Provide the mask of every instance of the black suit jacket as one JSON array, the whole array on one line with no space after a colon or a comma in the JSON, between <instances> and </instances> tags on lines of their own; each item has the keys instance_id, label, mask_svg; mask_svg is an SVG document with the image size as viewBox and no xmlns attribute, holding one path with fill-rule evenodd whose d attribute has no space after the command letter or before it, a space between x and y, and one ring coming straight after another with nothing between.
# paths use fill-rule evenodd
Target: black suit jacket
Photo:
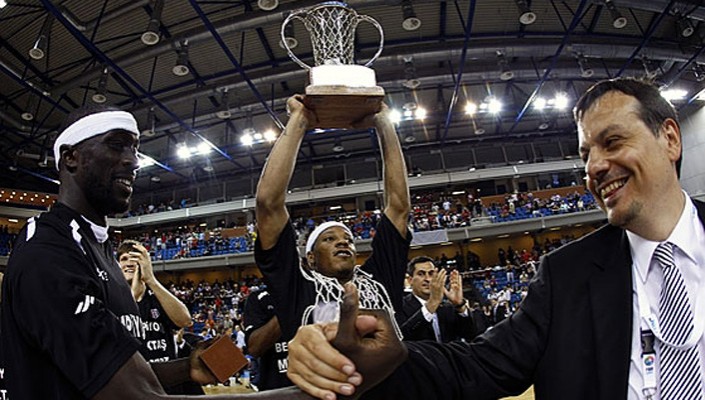
<instances>
[{"instance_id":1,"label":"black suit jacket","mask_svg":"<svg viewBox=\"0 0 705 400\"><path fill-rule=\"evenodd\" d=\"M424 340L436 340L432 322L427 321L424 316L422 310L422 304L414 295L410 293L403 298L400 327L405 340L413 341ZM442 342L449 342L454 340L463 339L470 341L474 336L474 326L472 318L468 309L468 315L464 317L457 313L454 307L450 304L446 303L442 303L436 311L438 318Z\"/></svg>"},{"instance_id":2,"label":"black suit jacket","mask_svg":"<svg viewBox=\"0 0 705 400\"><path fill-rule=\"evenodd\" d=\"M385 381L382 397L392 395L406 399L491 399L523 393L532 383L536 399L616 399L623 400L627 398L632 331L632 263L626 231L608 225L543 257L536 277L531 281L528 294L517 312L479 337L469 345L459 342L444 344L429 342L410 342L406 344L410 358ZM700 221L705 225L705 203L694 201Z\"/></svg>"}]
</instances>

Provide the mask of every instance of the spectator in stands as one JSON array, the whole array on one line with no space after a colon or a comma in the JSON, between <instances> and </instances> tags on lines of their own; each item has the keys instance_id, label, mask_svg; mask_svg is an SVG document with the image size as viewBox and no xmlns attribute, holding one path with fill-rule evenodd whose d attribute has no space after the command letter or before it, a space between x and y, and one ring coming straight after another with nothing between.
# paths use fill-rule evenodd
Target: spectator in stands
<instances>
[{"instance_id":1,"label":"spectator in stands","mask_svg":"<svg viewBox=\"0 0 705 400\"><path fill-rule=\"evenodd\" d=\"M405 165L396 131L389 117L389 110L384 104L378 113L367 117L356 126L363 128L375 126L383 160L384 202L385 208L372 243L373 252L362 266L356 266L356 250L352 233L348 227L338 222L328 222L319 226L311 233L306 244L306 257L308 268L300 266L296 240L285 201L288 186L305 131L313 127L316 120L315 114L304 106L302 97L297 95L287 101L290 117L285 131L277 140L269 156L258 185L256 199L256 214L258 237L255 249L256 262L264 275L268 290L274 298L275 310L281 328L283 341L291 340L300 325L334 318L337 314L338 302L342 300L343 283L351 281L358 285L373 308L383 308L393 316L394 309L400 309L408 248L411 237L406 225L410 204ZM315 306L323 301L334 307L327 310Z\"/></svg>"},{"instance_id":2,"label":"spectator in stands","mask_svg":"<svg viewBox=\"0 0 705 400\"><path fill-rule=\"evenodd\" d=\"M467 300L463 296L462 278L457 270L450 271L450 276L444 268L438 269L430 257L419 256L412 259L408 264L407 273L411 278L412 293L406 295L403 300L403 306L399 315L399 321L405 340L434 340L438 342L448 342L461 339L469 341L474 337L475 332L474 325ZM449 287L446 289L446 279L449 275Z\"/></svg>"}]
</instances>

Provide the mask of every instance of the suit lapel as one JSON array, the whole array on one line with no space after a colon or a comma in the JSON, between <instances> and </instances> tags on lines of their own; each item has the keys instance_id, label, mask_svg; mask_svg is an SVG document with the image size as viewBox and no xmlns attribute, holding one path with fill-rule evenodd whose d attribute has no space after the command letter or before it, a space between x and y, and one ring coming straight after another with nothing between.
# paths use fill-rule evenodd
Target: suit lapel
<instances>
[{"instance_id":1,"label":"suit lapel","mask_svg":"<svg viewBox=\"0 0 705 400\"><path fill-rule=\"evenodd\" d=\"M621 229L609 226L605 228L603 246L593 260L594 271L589 281L596 364L599 392L598 398L627 398L629 364L631 356L632 318L632 262L626 233Z\"/></svg>"}]
</instances>

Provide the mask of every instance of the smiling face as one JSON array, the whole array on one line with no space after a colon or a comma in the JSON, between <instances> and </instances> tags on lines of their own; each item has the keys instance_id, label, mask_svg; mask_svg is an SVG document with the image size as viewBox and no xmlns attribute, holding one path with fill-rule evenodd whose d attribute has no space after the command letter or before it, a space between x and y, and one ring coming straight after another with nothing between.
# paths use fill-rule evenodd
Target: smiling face
<instances>
[{"instance_id":1,"label":"smiling face","mask_svg":"<svg viewBox=\"0 0 705 400\"><path fill-rule=\"evenodd\" d=\"M671 118L664 120L657 135L640 118L640 103L636 98L618 91L610 91L601 96L583 114L578 126L581 157L585 163L588 188L594 195L601 208L606 212L609 223L629 230L645 237L644 229L653 224L654 216L662 206L668 208L681 199L675 164L680 154L680 135L677 123Z\"/></svg>"},{"instance_id":2,"label":"smiling face","mask_svg":"<svg viewBox=\"0 0 705 400\"><path fill-rule=\"evenodd\" d=\"M336 278L342 283L349 281L352 277L352 273L355 265L356 257L356 249L352 235L348 231L341 227L337 226L332 226L321 233L318 237L315 243L312 251L307 254L308 263L313 269L326 276Z\"/></svg>"},{"instance_id":3,"label":"smiling face","mask_svg":"<svg viewBox=\"0 0 705 400\"><path fill-rule=\"evenodd\" d=\"M130 253L124 253L119 255L119 264L125 278L129 284L131 284L135 275L136 270L138 266L135 261L130 260Z\"/></svg>"},{"instance_id":4,"label":"smiling face","mask_svg":"<svg viewBox=\"0 0 705 400\"><path fill-rule=\"evenodd\" d=\"M137 150L139 142L135 134L122 130L114 130L86 140L75 146L73 150L76 154L75 181L82 191L89 206L93 208L99 215L110 215L126 211L128 209L138 166Z\"/></svg>"}]
</instances>

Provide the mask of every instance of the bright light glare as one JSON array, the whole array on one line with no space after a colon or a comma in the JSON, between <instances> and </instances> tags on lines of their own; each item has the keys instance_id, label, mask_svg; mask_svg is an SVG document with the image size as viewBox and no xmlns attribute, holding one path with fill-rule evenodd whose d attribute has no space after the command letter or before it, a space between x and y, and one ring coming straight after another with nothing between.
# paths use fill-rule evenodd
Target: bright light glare
<instances>
[{"instance_id":1,"label":"bright light glare","mask_svg":"<svg viewBox=\"0 0 705 400\"><path fill-rule=\"evenodd\" d=\"M569 99L568 99L567 95L563 93L558 93L560 94L557 94L554 100L555 107L559 109L566 109L568 106Z\"/></svg>"},{"instance_id":2,"label":"bright light glare","mask_svg":"<svg viewBox=\"0 0 705 400\"><path fill-rule=\"evenodd\" d=\"M261 141L263 139L263 135L260 133L258 132L253 135L254 140L259 141Z\"/></svg>"},{"instance_id":3,"label":"bright light glare","mask_svg":"<svg viewBox=\"0 0 705 400\"><path fill-rule=\"evenodd\" d=\"M500 112L502 108L502 104L498 99L494 98L492 98L489 102L487 107L489 112L495 114Z\"/></svg>"},{"instance_id":4,"label":"bright light glare","mask_svg":"<svg viewBox=\"0 0 705 400\"><path fill-rule=\"evenodd\" d=\"M208 143L204 142L203 142L198 145L197 150L199 154L205 155L211 152L211 147Z\"/></svg>"},{"instance_id":5,"label":"bright light glare","mask_svg":"<svg viewBox=\"0 0 705 400\"><path fill-rule=\"evenodd\" d=\"M271 129L264 132L264 139L269 142L271 142L275 141L277 137L276 133L272 130Z\"/></svg>"},{"instance_id":6,"label":"bright light glare","mask_svg":"<svg viewBox=\"0 0 705 400\"><path fill-rule=\"evenodd\" d=\"M191 150L184 144L181 145L177 147L177 154L180 158L185 159L189 158L191 155Z\"/></svg>"},{"instance_id":7,"label":"bright light glare","mask_svg":"<svg viewBox=\"0 0 705 400\"><path fill-rule=\"evenodd\" d=\"M413 116L413 111L408 109L404 111L403 116L409 118Z\"/></svg>"},{"instance_id":8,"label":"bright light glare","mask_svg":"<svg viewBox=\"0 0 705 400\"><path fill-rule=\"evenodd\" d=\"M139 154L139 168L143 168L154 165L155 161L150 157L143 154Z\"/></svg>"},{"instance_id":9,"label":"bright light glare","mask_svg":"<svg viewBox=\"0 0 705 400\"><path fill-rule=\"evenodd\" d=\"M0 9L1 9L7 6L7 4L6 0L0 0Z\"/></svg>"},{"instance_id":10,"label":"bright light glare","mask_svg":"<svg viewBox=\"0 0 705 400\"><path fill-rule=\"evenodd\" d=\"M465 108L465 112L467 115L472 116L477 112L477 106L475 103L471 102L467 102Z\"/></svg>"},{"instance_id":11,"label":"bright light glare","mask_svg":"<svg viewBox=\"0 0 705 400\"><path fill-rule=\"evenodd\" d=\"M402 118L402 116L399 110L395 109L391 109L389 113L389 118L391 122L395 124L399 124Z\"/></svg>"},{"instance_id":12,"label":"bright light glare","mask_svg":"<svg viewBox=\"0 0 705 400\"><path fill-rule=\"evenodd\" d=\"M687 91L682 89L668 89L660 92L661 96L667 100L670 101L680 100L684 100L685 99L687 95Z\"/></svg>"},{"instance_id":13,"label":"bright light glare","mask_svg":"<svg viewBox=\"0 0 705 400\"><path fill-rule=\"evenodd\" d=\"M539 97L535 99L533 103L533 107L538 110L541 110L545 108L547 104L547 103L546 99L542 97Z\"/></svg>"},{"instance_id":14,"label":"bright light glare","mask_svg":"<svg viewBox=\"0 0 705 400\"><path fill-rule=\"evenodd\" d=\"M254 140L251 134L243 134L240 139L242 144L247 146L251 146L253 144Z\"/></svg>"},{"instance_id":15,"label":"bright light glare","mask_svg":"<svg viewBox=\"0 0 705 400\"><path fill-rule=\"evenodd\" d=\"M427 113L426 109L422 107L418 107L415 111L415 118L421 120L425 119L427 115Z\"/></svg>"}]
</instances>

